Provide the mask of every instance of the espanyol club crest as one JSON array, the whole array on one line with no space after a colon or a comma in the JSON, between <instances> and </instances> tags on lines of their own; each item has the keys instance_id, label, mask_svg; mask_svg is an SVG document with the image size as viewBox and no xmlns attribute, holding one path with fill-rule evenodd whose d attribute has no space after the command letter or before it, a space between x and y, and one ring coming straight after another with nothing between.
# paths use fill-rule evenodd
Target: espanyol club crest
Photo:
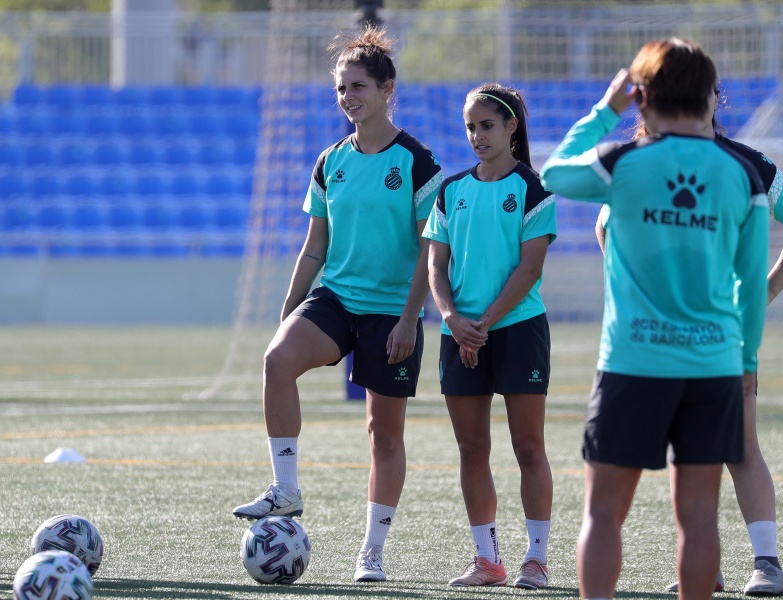
<instances>
[{"instance_id":1,"label":"espanyol club crest","mask_svg":"<svg viewBox=\"0 0 783 600\"><path fill-rule=\"evenodd\" d=\"M402 185L403 181L400 175L400 168L395 166L390 169L390 174L386 176L385 180L385 184L387 188L391 190L395 190L399 189Z\"/></svg>"},{"instance_id":2,"label":"espanyol club crest","mask_svg":"<svg viewBox=\"0 0 783 600\"><path fill-rule=\"evenodd\" d=\"M507 199L504 201L502 206L505 211L510 213L515 211L517 207L517 203L515 199L515 194L511 193L513 194L508 194Z\"/></svg>"}]
</instances>

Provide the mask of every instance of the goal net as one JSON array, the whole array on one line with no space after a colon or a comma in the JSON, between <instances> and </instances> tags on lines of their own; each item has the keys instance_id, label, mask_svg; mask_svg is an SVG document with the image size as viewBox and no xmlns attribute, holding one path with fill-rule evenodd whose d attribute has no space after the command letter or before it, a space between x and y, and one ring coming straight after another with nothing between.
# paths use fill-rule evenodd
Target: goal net
<instances>
[{"instance_id":1,"label":"goal net","mask_svg":"<svg viewBox=\"0 0 783 600\"><path fill-rule=\"evenodd\" d=\"M631 4L507 0L483 9L410 9L389 0L377 15L397 40L398 81L394 122L429 145L448 176L477 162L465 138L461 112L466 92L481 81L495 80L518 87L527 101L534 166L539 167L573 122L588 112L619 68L626 66L642 44L652 39L677 35L699 41L716 61L726 101L717 115L727 134L763 150L780 166L780 91L783 9L779 4L714 5L661 3ZM336 33L357 30L359 13L346 4L326 6L324 1L272 3L265 41L252 50L264 53L258 144L251 214L236 300L232 342L223 370L200 398L260 398L264 351L275 328L295 259L305 237L308 217L301 209L317 154L349 132L347 122L337 108L325 48ZM542 292L552 321L596 322L601 316L603 291L602 258L593 233L598 208L558 199L558 239L548 255ZM344 376L339 368L313 384L320 395L341 394ZM628 136L635 118L631 110L613 136L618 139ZM438 319L430 305L426 316Z\"/></svg>"}]
</instances>

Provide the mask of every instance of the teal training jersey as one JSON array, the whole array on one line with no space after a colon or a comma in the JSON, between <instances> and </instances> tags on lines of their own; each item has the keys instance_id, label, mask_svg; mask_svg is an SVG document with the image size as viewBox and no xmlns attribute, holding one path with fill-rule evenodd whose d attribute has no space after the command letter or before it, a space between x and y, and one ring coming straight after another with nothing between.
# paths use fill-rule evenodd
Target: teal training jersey
<instances>
[{"instance_id":1,"label":"teal training jersey","mask_svg":"<svg viewBox=\"0 0 783 600\"><path fill-rule=\"evenodd\" d=\"M605 248L605 304L598 370L638 376L687 378L732 376L756 369L756 352L760 343L767 295L768 199L757 171L748 161L720 141L672 134L650 137L625 144L594 145L619 122L619 117L603 101L573 127L541 170L545 187L572 199L607 203L611 208L611 232Z\"/></svg>"},{"instance_id":2,"label":"teal training jersey","mask_svg":"<svg viewBox=\"0 0 783 600\"><path fill-rule=\"evenodd\" d=\"M772 161L762 153L748 146L725 137L717 133L715 137L717 142L724 144L730 149L746 159L755 167L759 174L764 187L767 191L770 216L778 222L783 223L783 202L779 202L783 188L783 174ZM601 223L606 228L610 212L609 205L603 205L600 212Z\"/></svg>"},{"instance_id":3,"label":"teal training jersey","mask_svg":"<svg viewBox=\"0 0 783 600\"><path fill-rule=\"evenodd\" d=\"M554 196L543 188L536 173L520 162L513 171L498 181L484 182L477 178L477 167L445 179L422 236L449 245L451 253L449 272L454 305L460 315L477 320L497 297L521 261L520 246L527 240L549 235L551 243L556 237L556 218ZM524 299L491 328L496 330L544 313L545 309L539 290L542 279L538 279ZM441 331L448 336L451 332L443 321Z\"/></svg>"},{"instance_id":4,"label":"teal training jersey","mask_svg":"<svg viewBox=\"0 0 783 600\"><path fill-rule=\"evenodd\" d=\"M335 293L347 310L356 314L378 314L401 315L407 300L419 252L418 222L428 217L443 179L442 171L429 149L409 134L402 130L389 146L377 154L363 154L356 145L353 134L322 152L316 163L304 208L307 213L328 220L329 242L321 283Z\"/></svg>"}]
</instances>

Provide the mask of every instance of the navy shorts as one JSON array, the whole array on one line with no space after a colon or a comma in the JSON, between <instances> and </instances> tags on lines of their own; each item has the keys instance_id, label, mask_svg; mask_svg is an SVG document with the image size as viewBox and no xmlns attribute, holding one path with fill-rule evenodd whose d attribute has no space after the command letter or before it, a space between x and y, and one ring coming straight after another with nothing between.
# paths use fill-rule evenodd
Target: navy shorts
<instances>
[{"instance_id":1,"label":"navy shorts","mask_svg":"<svg viewBox=\"0 0 783 600\"><path fill-rule=\"evenodd\" d=\"M550 336L548 323L545 313L529 319L488 332L488 340L478 353L478 364L475 369L464 366L459 356L459 346L451 335L442 334L440 352L440 377L442 394L452 396L472 396L494 394L547 394L550 370Z\"/></svg>"},{"instance_id":2,"label":"navy shorts","mask_svg":"<svg viewBox=\"0 0 783 600\"><path fill-rule=\"evenodd\" d=\"M744 458L742 377L697 378L689 379L639 377L599 371L595 378L586 417L582 453L585 460L635 468L665 469L667 460L675 464L715 464L741 462Z\"/></svg>"},{"instance_id":3,"label":"navy shorts","mask_svg":"<svg viewBox=\"0 0 783 600\"><path fill-rule=\"evenodd\" d=\"M414 352L405 360L395 364L388 364L386 345L389 334L399 320L399 316L380 314L357 315L346 310L336 295L326 287L321 286L314 289L307 297L291 314L306 318L314 323L336 343L340 351L341 358L329 366L337 365L342 358L353 352L354 356L350 381L381 395L396 397L414 397L420 372L423 352L423 328L420 318L417 324L417 337Z\"/></svg>"}]
</instances>

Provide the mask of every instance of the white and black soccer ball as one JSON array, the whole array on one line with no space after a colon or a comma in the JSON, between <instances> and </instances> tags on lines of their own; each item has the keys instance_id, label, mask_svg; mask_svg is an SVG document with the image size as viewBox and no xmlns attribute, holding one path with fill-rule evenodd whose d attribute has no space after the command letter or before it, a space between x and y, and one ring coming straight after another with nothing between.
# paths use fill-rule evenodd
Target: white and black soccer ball
<instances>
[{"instance_id":1,"label":"white and black soccer ball","mask_svg":"<svg viewBox=\"0 0 783 600\"><path fill-rule=\"evenodd\" d=\"M48 550L37 553L26 559L16 573L13 584L13 600L39 600L43 598L50 600L92 600L93 582L85 564L72 553L60 550Z\"/></svg>"},{"instance_id":2,"label":"white and black soccer ball","mask_svg":"<svg viewBox=\"0 0 783 600\"><path fill-rule=\"evenodd\" d=\"M258 582L264 584L291 584L301 577L308 565L311 553L311 545L307 534L300 524L289 517L271 516L259 520L250 526L243 536L240 553L243 564L249 575Z\"/></svg>"},{"instance_id":3,"label":"white and black soccer ball","mask_svg":"<svg viewBox=\"0 0 783 600\"><path fill-rule=\"evenodd\" d=\"M68 552L74 555L82 561L91 575L95 574L101 563L104 550L104 546L102 538L96 527L86 518L71 514L64 514L50 518L38 527L31 541L31 555L48 550L60 550Z\"/></svg>"}]
</instances>

